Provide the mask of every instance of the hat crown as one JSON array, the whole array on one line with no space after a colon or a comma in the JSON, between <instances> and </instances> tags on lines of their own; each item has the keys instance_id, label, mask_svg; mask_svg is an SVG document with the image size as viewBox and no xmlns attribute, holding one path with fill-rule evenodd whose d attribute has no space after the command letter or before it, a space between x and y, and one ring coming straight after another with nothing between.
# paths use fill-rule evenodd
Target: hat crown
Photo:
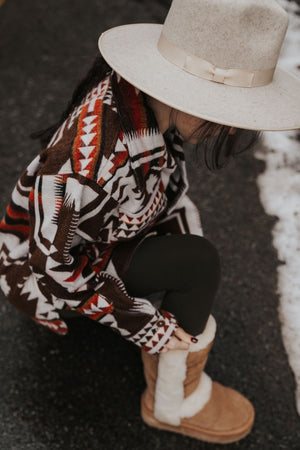
<instances>
[{"instance_id":1,"label":"hat crown","mask_svg":"<svg viewBox=\"0 0 300 450\"><path fill-rule=\"evenodd\" d=\"M163 33L168 40L188 54L206 60L218 67L225 69L264 70L275 68L288 24L288 15L275 0L173 0L172 4L164 24Z\"/></svg>"}]
</instances>

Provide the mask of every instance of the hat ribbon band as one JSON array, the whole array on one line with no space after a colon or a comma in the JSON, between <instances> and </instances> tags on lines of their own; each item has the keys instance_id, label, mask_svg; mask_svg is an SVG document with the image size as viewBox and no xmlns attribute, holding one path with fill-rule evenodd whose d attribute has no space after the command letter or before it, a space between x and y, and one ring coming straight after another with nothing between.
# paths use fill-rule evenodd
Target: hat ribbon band
<instances>
[{"instance_id":1,"label":"hat ribbon band","mask_svg":"<svg viewBox=\"0 0 300 450\"><path fill-rule=\"evenodd\" d=\"M159 52L170 62L188 72L201 78L231 86L242 87L257 87L267 85L272 81L275 68L263 70L252 70L254 71L239 69L222 69L207 61L198 57L187 53L167 39L165 35L161 33L158 45Z\"/></svg>"}]
</instances>

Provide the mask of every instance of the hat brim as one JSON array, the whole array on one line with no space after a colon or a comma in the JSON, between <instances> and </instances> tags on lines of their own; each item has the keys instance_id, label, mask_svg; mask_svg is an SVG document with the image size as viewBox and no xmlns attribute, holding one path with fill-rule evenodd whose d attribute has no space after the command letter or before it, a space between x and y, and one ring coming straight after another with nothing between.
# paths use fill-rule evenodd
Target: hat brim
<instances>
[{"instance_id":1,"label":"hat brim","mask_svg":"<svg viewBox=\"0 0 300 450\"><path fill-rule=\"evenodd\" d=\"M139 89L149 95L174 108L194 116L218 123L234 127L256 130L288 130L300 128L300 78L277 66L272 82L265 86L250 88L233 87L199 78L181 69L164 58L157 49L157 43L163 26L158 24L132 24L112 28L101 35L99 39L99 48L104 58L112 68L126 80Z\"/></svg>"}]
</instances>

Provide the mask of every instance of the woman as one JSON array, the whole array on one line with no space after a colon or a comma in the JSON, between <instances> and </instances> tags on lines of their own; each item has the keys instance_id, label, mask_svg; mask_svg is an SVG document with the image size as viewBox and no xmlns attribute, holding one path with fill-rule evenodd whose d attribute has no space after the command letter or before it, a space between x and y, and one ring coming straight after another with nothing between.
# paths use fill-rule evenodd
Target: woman
<instances>
[{"instance_id":1,"label":"woman","mask_svg":"<svg viewBox=\"0 0 300 450\"><path fill-rule=\"evenodd\" d=\"M210 313L220 278L219 256L213 245L202 236L198 212L186 194L188 186L181 140L203 144L207 165L213 168L222 166L229 156L250 147L258 136L252 131L300 128L299 111L300 80L281 70L274 71L287 24L287 14L272 0L243 2L202 0L173 1L164 26L149 24L130 25L109 30L98 41L104 60L99 57L88 75L75 92L71 103L58 124L35 136L41 139L43 150L27 168L16 185L0 228L1 250L0 279L2 289L12 303L39 323L61 334L68 332L65 318L74 313L85 315L98 322L109 326L142 349L147 388L142 397L142 417L149 425L213 442L233 442L245 436L254 424L254 409L250 402L237 392L212 381L203 371L215 335L216 323ZM157 308L151 300L151 293L162 293L161 305Z\"/></svg>"}]
</instances>

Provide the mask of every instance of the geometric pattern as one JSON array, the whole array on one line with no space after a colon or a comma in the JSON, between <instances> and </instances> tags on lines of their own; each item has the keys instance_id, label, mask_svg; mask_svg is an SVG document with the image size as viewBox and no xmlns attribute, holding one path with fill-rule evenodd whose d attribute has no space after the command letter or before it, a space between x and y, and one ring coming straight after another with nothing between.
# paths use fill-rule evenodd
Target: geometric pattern
<instances>
[{"instance_id":1,"label":"geometric pattern","mask_svg":"<svg viewBox=\"0 0 300 450\"><path fill-rule=\"evenodd\" d=\"M64 309L75 310L97 322L109 326L122 336L150 353L158 353L168 341L177 326L176 318L167 312L158 310L146 299L129 296L120 274L136 247L138 238L154 231L167 234L172 232L202 234L198 211L186 195L188 184L181 138L174 129L166 141L160 132L152 110L148 107L144 94L112 72L88 93L80 105L75 108L52 137L47 149L32 161L18 180L0 226L0 286L10 302L38 323L61 335L67 334L67 324L61 319L60 311ZM128 244L128 253L115 260L122 242Z\"/></svg>"},{"instance_id":2,"label":"geometric pattern","mask_svg":"<svg viewBox=\"0 0 300 450\"><path fill-rule=\"evenodd\" d=\"M156 313L147 326L135 336L131 338L132 342L137 343L141 346L143 350L151 354L157 353L163 346L167 344L171 336L175 330L178 326L177 321L174 315L166 311L161 310L162 315L163 313L164 320L161 320Z\"/></svg>"},{"instance_id":3,"label":"geometric pattern","mask_svg":"<svg viewBox=\"0 0 300 450\"><path fill-rule=\"evenodd\" d=\"M93 179L95 164L97 157L96 153L100 150L99 142L101 139L101 129L97 129L98 122L101 118L103 105L101 100L97 99L94 103L94 107L91 112L88 105L84 107L78 121L78 133L73 145L72 159L74 171L88 178Z\"/></svg>"}]
</instances>

